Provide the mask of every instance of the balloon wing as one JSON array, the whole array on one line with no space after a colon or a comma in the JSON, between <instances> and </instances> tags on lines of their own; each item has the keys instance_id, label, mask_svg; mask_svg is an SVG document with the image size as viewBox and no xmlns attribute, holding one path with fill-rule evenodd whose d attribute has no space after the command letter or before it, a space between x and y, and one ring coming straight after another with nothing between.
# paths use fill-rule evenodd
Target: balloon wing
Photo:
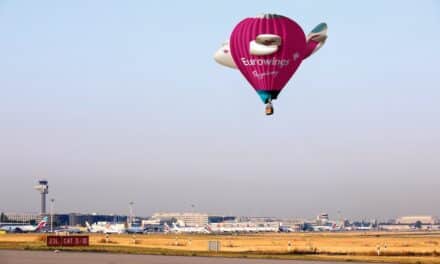
<instances>
[{"instance_id":1,"label":"balloon wing","mask_svg":"<svg viewBox=\"0 0 440 264\"><path fill-rule=\"evenodd\" d=\"M327 30L328 28L326 23L321 23L318 25L308 34L306 39L307 43L306 49L304 55L304 59L310 56L320 49L324 44L327 38Z\"/></svg>"},{"instance_id":2,"label":"balloon wing","mask_svg":"<svg viewBox=\"0 0 440 264\"><path fill-rule=\"evenodd\" d=\"M237 68L234 61L232 56L231 53L229 45L229 41L227 41L222 44L222 46L215 52L214 56L214 60L218 63L224 66L235 69Z\"/></svg>"}]
</instances>

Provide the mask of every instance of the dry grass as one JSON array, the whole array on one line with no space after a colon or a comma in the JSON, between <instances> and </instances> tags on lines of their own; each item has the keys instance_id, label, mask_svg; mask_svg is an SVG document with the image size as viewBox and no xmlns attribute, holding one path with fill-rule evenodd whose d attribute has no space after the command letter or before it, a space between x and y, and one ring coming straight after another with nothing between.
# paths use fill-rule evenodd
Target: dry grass
<instances>
[{"instance_id":1,"label":"dry grass","mask_svg":"<svg viewBox=\"0 0 440 264\"><path fill-rule=\"evenodd\" d=\"M220 255L224 256L311 259L324 259L339 260L414 263L440 263L440 233L298 233L284 234L274 233L272 234L224 235L156 234L152 235L109 235L109 242L105 240L105 235L91 234L90 239L91 248L82 250L91 250L147 254L210 255L214 253L207 253L207 241L212 240L219 240L222 246ZM23 247L45 249L45 236L40 234L8 234L0 236L0 248L11 248L15 244L18 248ZM376 256L378 247L380 247L380 256Z\"/></svg>"}]
</instances>

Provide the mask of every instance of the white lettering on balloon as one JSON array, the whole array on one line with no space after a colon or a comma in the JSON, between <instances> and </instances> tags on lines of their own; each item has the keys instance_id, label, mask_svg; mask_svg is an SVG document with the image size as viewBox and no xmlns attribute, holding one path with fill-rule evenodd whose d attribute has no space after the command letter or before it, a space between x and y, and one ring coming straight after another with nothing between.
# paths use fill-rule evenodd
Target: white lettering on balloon
<instances>
[{"instance_id":1,"label":"white lettering on balloon","mask_svg":"<svg viewBox=\"0 0 440 264\"><path fill-rule=\"evenodd\" d=\"M254 65L261 66L277 66L280 68L282 68L288 65L289 65L290 61L289 59L278 59L274 58L264 59L249 59L242 57L241 60L244 66L256 66Z\"/></svg>"},{"instance_id":2,"label":"white lettering on balloon","mask_svg":"<svg viewBox=\"0 0 440 264\"><path fill-rule=\"evenodd\" d=\"M267 76L271 76L275 77L277 76L279 72L277 71L266 72L260 73L256 71L253 71L252 73L255 78L256 76L256 78L261 80L262 79Z\"/></svg>"}]
</instances>

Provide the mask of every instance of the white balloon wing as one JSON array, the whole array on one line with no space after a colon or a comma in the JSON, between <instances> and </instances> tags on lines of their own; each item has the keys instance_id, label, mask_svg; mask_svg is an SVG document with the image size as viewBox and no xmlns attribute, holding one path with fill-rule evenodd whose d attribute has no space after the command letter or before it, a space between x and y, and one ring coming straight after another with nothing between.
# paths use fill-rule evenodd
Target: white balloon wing
<instances>
[{"instance_id":1,"label":"white balloon wing","mask_svg":"<svg viewBox=\"0 0 440 264\"><path fill-rule=\"evenodd\" d=\"M215 52L214 56L214 60L218 63L224 66L236 69L237 68L232 57L231 50L230 52L229 42L224 42L221 47Z\"/></svg>"}]
</instances>

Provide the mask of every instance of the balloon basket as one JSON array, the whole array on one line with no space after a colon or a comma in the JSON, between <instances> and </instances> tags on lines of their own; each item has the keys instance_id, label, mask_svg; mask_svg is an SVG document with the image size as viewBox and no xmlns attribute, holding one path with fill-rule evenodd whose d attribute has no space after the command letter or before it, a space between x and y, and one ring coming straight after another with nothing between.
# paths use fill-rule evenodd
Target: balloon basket
<instances>
[{"instance_id":1,"label":"balloon basket","mask_svg":"<svg viewBox=\"0 0 440 264\"><path fill-rule=\"evenodd\" d=\"M267 103L265 109L265 114L268 115L268 116L273 114L274 113L274 109L272 104L271 103Z\"/></svg>"}]
</instances>

